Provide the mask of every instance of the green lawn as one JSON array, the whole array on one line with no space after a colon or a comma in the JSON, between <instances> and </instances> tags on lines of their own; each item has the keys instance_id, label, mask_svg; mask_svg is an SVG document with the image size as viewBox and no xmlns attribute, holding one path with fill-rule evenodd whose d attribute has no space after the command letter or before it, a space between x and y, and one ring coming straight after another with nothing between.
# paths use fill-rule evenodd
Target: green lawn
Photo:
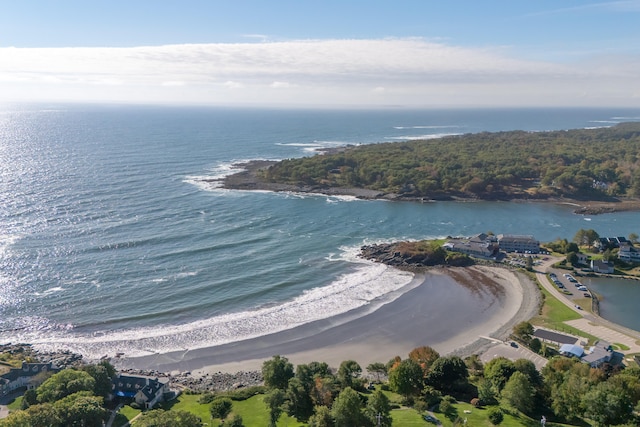
<instances>
[{"instance_id":1,"label":"green lawn","mask_svg":"<svg viewBox=\"0 0 640 427\"><path fill-rule=\"evenodd\" d=\"M581 316L554 297L545 289L541 287L541 291L545 297L544 304L542 310L542 314L537 316L530 320L531 324L544 327L555 330L587 338L591 342L596 342L598 338L579 330L564 323L564 322L581 318Z\"/></svg>"},{"instance_id":2,"label":"green lawn","mask_svg":"<svg viewBox=\"0 0 640 427\"><path fill-rule=\"evenodd\" d=\"M257 395L243 401L233 401L232 413L229 418L236 414L242 415L243 423L246 427L265 427L265 421L269 419L269 414L266 406L263 401L264 395ZM196 415L202 419L204 423L217 426L221 419L214 419L212 423L209 411L209 404L202 404L198 403L199 395L182 394L176 401L170 402L166 405L162 407L167 410L180 410L187 411ZM302 427L306 425L298 422L284 413L283 413L278 422L277 426L290 427Z\"/></svg>"}]
</instances>

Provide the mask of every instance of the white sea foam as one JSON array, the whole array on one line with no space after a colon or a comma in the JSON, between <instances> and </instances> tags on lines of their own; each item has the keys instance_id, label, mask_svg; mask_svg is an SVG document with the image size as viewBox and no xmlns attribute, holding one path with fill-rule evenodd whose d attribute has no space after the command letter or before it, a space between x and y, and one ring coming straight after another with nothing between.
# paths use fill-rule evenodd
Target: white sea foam
<instances>
[{"instance_id":1,"label":"white sea foam","mask_svg":"<svg viewBox=\"0 0 640 427\"><path fill-rule=\"evenodd\" d=\"M393 137L385 137L386 140L421 140L436 139L443 138L448 136L452 136L461 135L461 133L438 133L436 134L412 135L399 136Z\"/></svg>"},{"instance_id":2,"label":"white sea foam","mask_svg":"<svg viewBox=\"0 0 640 427\"><path fill-rule=\"evenodd\" d=\"M394 126L394 129L402 130L411 129L439 129L456 128L460 128L463 126L457 125L421 125L417 126Z\"/></svg>"},{"instance_id":3,"label":"white sea foam","mask_svg":"<svg viewBox=\"0 0 640 427\"><path fill-rule=\"evenodd\" d=\"M105 354L123 352L128 356L138 356L153 353L160 353L213 346L262 336L285 330L314 321L339 315L363 306L377 307L400 295L403 288L412 281L413 274L390 268L383 264L366 261L357 257L358 247L344 248L337 259L351 261L354 265L353 271L338 277L328 285L308 290L289 301L252 310L222 315L181 325L164 325L155 327L105 332L83 336L76 336L58 327L44 338L39 334L19 335L40 348L46 349L63 347L80 353L90 358L98 358Z\"/></svg>"}]
</instances>

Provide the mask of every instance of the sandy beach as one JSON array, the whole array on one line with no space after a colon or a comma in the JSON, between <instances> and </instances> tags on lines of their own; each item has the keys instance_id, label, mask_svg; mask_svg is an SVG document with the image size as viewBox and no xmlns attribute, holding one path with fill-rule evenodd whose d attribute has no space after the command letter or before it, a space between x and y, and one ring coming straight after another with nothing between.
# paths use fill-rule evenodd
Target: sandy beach
<instances>
[{"instance_id":1,"label":"sandy beach","mask_svg":"<svg viewBox=\"0 0 640 427\"><path fill-rule=\"evenodd\" d=\"M486 337L505 339L515 324L533 317L537 312L540 297L536 285L522 274L500 267L475 266L463 268L441 268L418 274L402 295L374 311L366 307L338 316L307 324L285 331L249 340L213 347L120 360L117 365L123 368L156 370L163 372L190 372L194 375L222 372L233 372L259 370L263 362L275 355L284 355L294 364L322 361L336 368L344 360L355 360L364 367L373 362L386 362L397 355L405 358L413 348L425 345L435 348L441 355L458 354L462 356L479 352L492 341Z\"/></svg>"}]
</instances>

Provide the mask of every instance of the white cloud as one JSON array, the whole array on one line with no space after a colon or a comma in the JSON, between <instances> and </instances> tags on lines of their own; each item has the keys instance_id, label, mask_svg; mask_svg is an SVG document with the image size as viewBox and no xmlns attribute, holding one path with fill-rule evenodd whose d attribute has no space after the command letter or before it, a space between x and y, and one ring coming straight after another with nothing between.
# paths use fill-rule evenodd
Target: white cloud
<instances>
[{"instance_id":1,"label":"white cloud","mask_svg":"<svg viewBox=\"0 0 640 427\"><path fill-rule=\"evenodd\" d=\"M241 83L232 81L228 81L224 83L224 86L229 89L239 89L244 88L244 85Z\"/></svg>"},{"instance_id":2,"label":"white cloud","mask_svg":"<svg viewBox=\"0 0 640 427\"><path fill-rule=\"evenodd\" d=\"M179 87L184 86L187 84L183 81L165 81L161 83L162 86L169 87Z\"/></svg>"},{"instance_id":3,"label":"white cloud","mask_svg":"<svg viewBox=\"0 0 640 427\"><path fill-rule=\"evenodd\" d=\"M632 95L640 91L638 58L608 55L605 61L594 56L572 64L521 60L504 48L472 49L419 39L378 39L374 40L310 40L260 43L171 45L127 48L0 48L0 96L14 100L35 100L39 94L46 100L114 100L145 102L186 102L232 104L256 104L295 103L343 105L374 105L381 102L412 106L463 105L605 105L638 106L638 99ZM161 87L176 87L175 91L162 91Z\"/></svg>"},{"instance_id":4,"label":"white cloud","mask_svg":"<svg viewBox=\"0 0 640 427\"><path fill-rule=\"evenodd\" d=\"M297 86L288 82L276 81L274 82L269 86L275 89L285 89L295 87Z\"/></svg>"}]
</instances>

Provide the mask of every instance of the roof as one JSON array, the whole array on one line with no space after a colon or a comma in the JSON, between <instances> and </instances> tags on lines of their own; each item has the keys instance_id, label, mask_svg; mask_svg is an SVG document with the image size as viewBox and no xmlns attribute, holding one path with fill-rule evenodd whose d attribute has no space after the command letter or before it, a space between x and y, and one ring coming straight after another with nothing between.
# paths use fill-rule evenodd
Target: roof
<instances>
[{"instance_id":1,"label":"roof","mask_svg":"<svg viewBox=\"0 0 640 427\"><path fill-rule=\"evenodd\" d=\"M560 349L560 353L565 355L574 356L580 358L584 355L584 350L581 346L577 345L567 344L563 344Z\"/></svg>"},{"instance_id":2,"label":"roof","mask_svg":"<svg viewBox=\"0 0 640 427\"><path fill-rule=\"evenodd\" d=\"M535 329L533 336L541 339L558 343L563 344L575 344L578 340L577 338L559 333L543 329Z\"/></svg>"}]
</instances>

